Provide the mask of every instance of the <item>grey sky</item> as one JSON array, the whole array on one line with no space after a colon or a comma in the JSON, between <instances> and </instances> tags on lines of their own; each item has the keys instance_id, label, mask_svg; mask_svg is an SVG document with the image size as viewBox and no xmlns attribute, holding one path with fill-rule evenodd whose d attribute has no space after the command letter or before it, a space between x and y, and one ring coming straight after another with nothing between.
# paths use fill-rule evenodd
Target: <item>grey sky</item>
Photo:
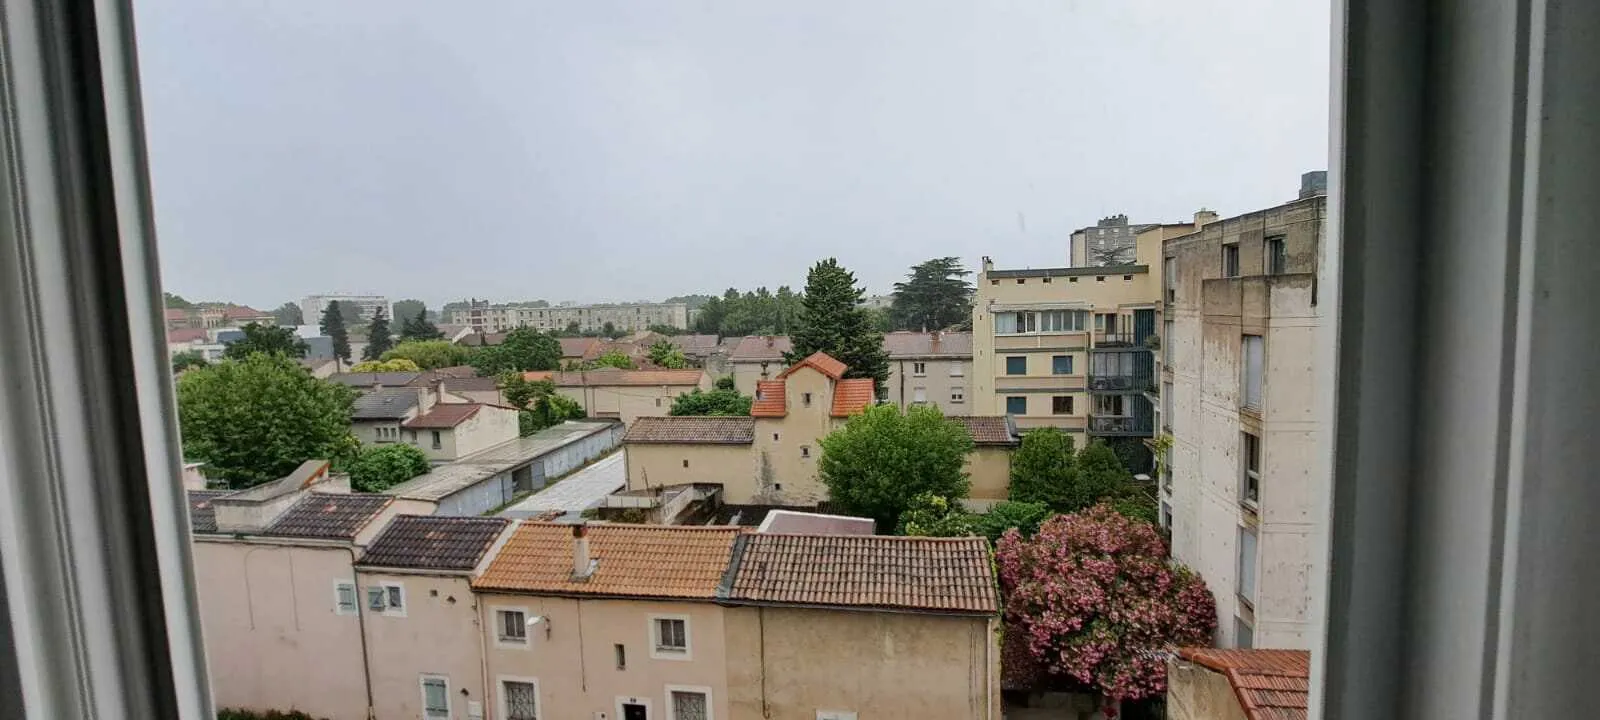
<instances>
[{"instance_id":1,"label":"grey sky","mask_svg":"<svg viewBox=\"0 0 1600 720\"><path fill-rule=\"evenodd\" d=\"M914 263L937 255L992 256L1001 267L1064 265L1069 232L1119 211L1138 221L1184 221L1201 205L1234 215L1293 198L1301 171L1326 167L1330 12L1326 3L1285 0L1112 0L881 2L410 0L137 0L143 87L165 287L193 299L229 299L266 308L316 291L369 291L439 303L462 298L615 301L789 284L799 288L812 261L835 255L875 292L884 292Z\"/></svg>"}]
</instances>

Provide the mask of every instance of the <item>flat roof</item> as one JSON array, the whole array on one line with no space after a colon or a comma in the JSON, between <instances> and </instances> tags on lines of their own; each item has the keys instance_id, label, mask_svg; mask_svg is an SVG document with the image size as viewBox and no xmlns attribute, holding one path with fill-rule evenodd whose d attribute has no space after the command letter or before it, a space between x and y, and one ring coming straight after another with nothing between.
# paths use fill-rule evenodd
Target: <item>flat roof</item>
<instances>
[{"instance_id":1,"label":"flat roof","mask_svg":"<svg viewBox=\"0 0 1600 720\"><path fill-rule=\"evenodd\" d=\"M1043 277L1088 276L1131 274L1144 274L1149 272L1149 265L1122 265L1120 266L1024 269L1016 270L989 270L984 273L988 279Z\"/></svg>"},{"instance_id":2,"label":"flat roof","mask_svg":"<svg viewBox=\"0 0 1600 720\"><path fill-rule=\"evenodd\" d=\"M551 512L576 513L602 504L607 496L626 486L625 451L617 451L565 477L500 513L501 517L532 517Z\"/></svg>"},{"instance_id":3,"label":"flat roof","mask_svg":"<svg viewBox=\"0 0 1600 720\"><path fill-rule=\"evenodd\" d=\"M385 490L384 494L413 499L436 501L441 500L496 475L529 463L544 455L613 427L616 423L585 421L568 421L529 436L515 439L434 468L432 471Z\"/></svg>"}]
</instances>

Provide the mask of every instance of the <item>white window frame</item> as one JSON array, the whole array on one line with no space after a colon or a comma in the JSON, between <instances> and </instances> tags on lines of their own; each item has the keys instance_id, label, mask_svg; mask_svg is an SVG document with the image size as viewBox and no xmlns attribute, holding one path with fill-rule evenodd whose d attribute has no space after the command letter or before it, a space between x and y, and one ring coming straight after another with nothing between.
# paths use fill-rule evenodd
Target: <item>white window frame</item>
<instances>
[{"instance_id":1,"label":"white window frame","mask_svg":"<svg viewBox=\"0 0 1600 720\"><path fill-rule=\"evenodd\" d=\"M525 606L491 606L490 609L492 614L494 626L491 631L494 635L495 648L502 649L530 650L532 643L525 621L531 616L529 608ZM522 614L524 635L521 641L509 640L502 637L502 633L504 620L501 613L514 612Z\"/></svg>"},{"instance_id":2,"label":"white window frame","mask_svg":"<svg viewBox=\"0 0 1600 720\"><path fill-rule=\"evenodd\" d=\"M495 682L496 705L498 712L495 717L503 720L509 717L509 706L505 691L505 683L510 682L531 684L534 688L536 708L536 717L542 720L549 714L545 712L545 700L542 695L542 687L537 677L528 676L496 675Z\"/></svg>"},{"instance_id":3,"label":"white window frame","mask_svg":"<svg viewBox=\"0 0 1600 720\"><path fill-rule=\"evenodd\" d=\"M810 446L800 446L800 457L804 459L808 459L811 457L810 450Z\"/></svg>"},{"instance_id":4,"label":"white window frame","mask_svg":"<svg viewBox=\"0 0 1600 720\"><path fill-rule=\"evenodd\" d=\"M912 404L927 404L927 393L925 387L914 387Z\"/></svg>"},{"instance_id":5,"label":"white window frame","mask_svg":"<svg viewBox=\"0 0 1600 720\"><path fill-rule=\"evenodd\" d=\"M926 361L914 361L912 364L912 372L913 376L921 377L926 376L927 372Z\"/></svg>"},{"instance_id":6,"label":"white window frame","mask_svg":"<svg viewBox=\"0 0 1600 720\"><path fill-rule=\"evenodd\" d=\"M676 614L653 614L648 617L647 630L647 637L651 659L686 661L692 660L692 624L691 619L688 615ZM682 651L661 649L657 622L662 620L675 620L682 621L684 628L684 647Z\"/></svg>"},{"instance_id":7,"label":"white window frame","mask_svg":"<svg viewBox=\"0 0 1600 720\"><path fill-rule=\"evenodd\" d=\"M362 599L366 604L368 613L393 617L406 617L409 601L403 583L388 581L374 582L366 586ZM374 590L382 590L384 607L380 610L372 608L369 594ZM400 601L399 607L394 607L391 603L393 590L398 590Z\"/></svg>"},{"instance_id":8,"label":"white window frame","mask_svg":"<svg viewBox=\"0 0 1600 720\"><path fill-rule=\"evenodd\" d=\"M347 580L336 580L334 584L335 602L335 615L359 615L363 598L359 586L355 582ZM352 606L347 611L340 593L345 589L349 589L353 599Z\"/></svg>"},{"instance_id":9,"label":"white window frame","mask_svg":"<svg viewBox=\"0 0 1600 720\"><path fill-rule=\"evenodd\" d=\"M702 694L706 699L706 720L714 720L715 714L712 688L705 686L669 685L664 685L664 705L667 720L676 720L676 708L673 702L673 692L695 693Z\"/></svg>"},{"instance_id":10,"label":"white window frame","mask_svg":"<svg viewBox=\"0 0 1600 720\"><path fill-rule=\"evenodd\" d=\"M954 404L960 403L964 403L964 388L952 388L951 393L950 402Z\"/></svg>"},{"instance_id":11,"label":"white window frame","mask_svg":"<svg viewBox=\"0 0 1600 720\"><path fill-rule=\"evenodd\" d=\"M449 720L453 715L451 695L451 684L448 676L437 674L424 673L419 675L418 686L421 703L420 708L422 720ZM442 681L444 686L443 696L445 701L445 710L443 715L430 714L427 703L427 683L433 680Z\"/></svg>"},{"instance_id":12,"label":"white window frame","mask_svg":"<svg viewBox=\"0 0 1600 720\"><path fill-rule=\"evenodd\" d=\"M616 696L614 707L616 720L622 720L624 717L623 706L626 704L642 705L646 711L646 720L648 720L653 717L653 711L651 698L644 696Z\"/></svg>"}]
</instances>

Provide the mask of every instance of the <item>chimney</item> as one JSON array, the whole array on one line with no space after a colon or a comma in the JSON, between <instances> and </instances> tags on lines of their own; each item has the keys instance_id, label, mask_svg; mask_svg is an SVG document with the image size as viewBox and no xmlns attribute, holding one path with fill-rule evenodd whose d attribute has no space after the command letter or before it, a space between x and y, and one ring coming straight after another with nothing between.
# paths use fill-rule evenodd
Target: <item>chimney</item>
<instances>
[{"instance_id":1,"label":"chimney","mask_svg":"<svg viewBox=\"0 0 1600 720\"><path fill-rule=\"evenodd\" d=\"M574 550L573 571L572 580L577 581L586 581L591 577L597 566L597 561L591 559L586 524L581 522L573 526Z\"/></svg>"},{"instance_id":2,"label":"chimney","mask_svg":"<svg viewBox=\"0 0 1600 720\"><path fill-rule=\"evenodd\" d=\"M767 347L770 348L774 347L775 340L774 336L768 336L765 337Z\"/></svg>"},{"instance_id":3,"label":"chimney","mask_svg":"<svg viewBox=\"0 0 1600 720\"><path fill-rule=\"evenodd\" d=\"M1218 217L1217 213L1204 207L1194 213L1194 229L1197 231L1201 229L1206 225L1217 221Z\"/></svg>"},{"instance_id":4,"label":"chimney","mask_svg":"<svg viewBox=\"0 0 1600 720\"><path fill-rule=\"evenodd\" d=\"M1304 172L1301 177L1301 187L1297 199L1304 199L1320 195L1325 195L1327 191L1327 170Z\"/></svg>"},{"instance_id":5,"label":"chimney","mask_svg":"<svg viewBox=\"0 0 1600 720\"><path fill-rule=\"evenodd\" d=\"M993 264L992 259L988 256L982 256L981 267L983 273L987 273L993 270Z\"/></svg>"}]
</instances>

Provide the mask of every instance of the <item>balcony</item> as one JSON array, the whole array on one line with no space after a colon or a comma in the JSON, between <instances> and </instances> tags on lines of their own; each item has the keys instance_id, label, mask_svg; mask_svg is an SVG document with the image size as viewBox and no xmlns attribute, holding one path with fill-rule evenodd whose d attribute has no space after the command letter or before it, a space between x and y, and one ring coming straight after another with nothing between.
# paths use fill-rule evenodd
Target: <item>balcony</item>
<instances>
[{"instance_id":1,"label":"balcony","mask_svg":"<svg viewBox=\"0 0 1600 720\"><path fill-rule=\"evenodd\" d=\"M1095 331L1093 335L1094 348L1127 348L1136 346L1135 334L1130 331L1125 332L1117 331Z\"/></svg>"},{"instance_id":2,"label":"balcony","mask_svg":"<svg viewBox=\"0 0 1600 720\"><path fill-rule=\"evenodd\" d=\"M1153 436L1153 417L1117 416L1089 416L1087 432L1092 435L1105 436Z\"/></svg>"}]
</instances>

